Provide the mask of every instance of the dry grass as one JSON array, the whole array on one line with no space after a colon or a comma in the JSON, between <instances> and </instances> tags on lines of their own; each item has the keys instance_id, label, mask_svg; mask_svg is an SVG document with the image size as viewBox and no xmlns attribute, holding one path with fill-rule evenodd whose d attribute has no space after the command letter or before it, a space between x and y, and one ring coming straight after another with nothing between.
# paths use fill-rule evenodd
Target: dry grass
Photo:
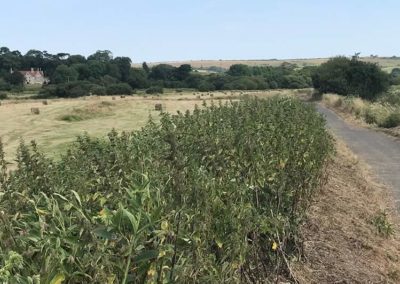
<instances>
[{"instance_id":1,"label":"dry grass","mask_svg":"<svg viewBox=\"0 0 400 284\"><path fill-rule=\"evenodd\" d=\"M201 106L203 101L237 99L246 94L263 97L281 94L290 96L293 92L287 90L283 91L275 90L276 91L258 92L233 91L205 93L197 99L199 92L168 93L161 96L129 96L112 100L112 97L91 97L75 99L56 99L48 100L49 105L43 105L41 100L5 100L0 107L0 119L1 123L0 136L5 145L6 157L8 161L13 162L20 139L27 141L36 140L43 151L50 156L56 156L65 150L69 143L75 140L77 136L86 132L90 135L98 137L105 137L108 132L114 128L119 131L129 131L141 128L148 120L151 115L154 120L158 120L160 112L154 109L155 103L162 103L167 112L174 113L193 109L195 105ZM40 108L40 115L31 115L30 110L34 107Z\"/></svg>"},{"instance_id":2,"label":"dry grass","mask_svg":"<svg viewBox=\"0 0 400 284\"><path fill-rule=\"evenodd\" d=\"M358 160L343 143L339 141L337 148L337 154L329 168L329 177L327 183L315 199L307 215L307 221L302 227L302 235L304 242L304 261L293 264L294 273L300 283L400 283L400 235L398 230L399 218L394 212L394 204L390 202L390 190L377 183L365 165L361 164ZM388 210L390 222L394 224L395 230L394 235L388 238L379 235L376 227L372 222L381 210Z\"/></svg>"},{"instance_id":3,"label":"dry grass","mask_svg":"<svg viewBox=\"0 0 400 284\"><path fill-rule=\"evenodd\" d=\"M113 102L103 101L100 103L94 103L83 106L85 107L74 108L68 112L64 113L59 116L59 120L70 122L82 121L85 120L98 118L106 116L113 115L114 113L112 107L116 105Z\"/></svg>"},{"instance_id":4,"label":"dry grass","mask_svg":"<svg viewBox=\"0 0 400 284\"><path fill-rule=\"evenodd\" d=\"M398 124L399 126L396 127L392 126L388 123L391 116L400 116L400 105L396 105L384 102L375 102L373 103L359 98L345 97L334 94L323 94L322 103L326 106L336 111L344 118L348 121L359 124L365 127L371 127L380 130L384 130L385 132L394 136L400 136L400 122L399 118L395 121L393 121L394 125Z\"/></svg>"}]
</instances>

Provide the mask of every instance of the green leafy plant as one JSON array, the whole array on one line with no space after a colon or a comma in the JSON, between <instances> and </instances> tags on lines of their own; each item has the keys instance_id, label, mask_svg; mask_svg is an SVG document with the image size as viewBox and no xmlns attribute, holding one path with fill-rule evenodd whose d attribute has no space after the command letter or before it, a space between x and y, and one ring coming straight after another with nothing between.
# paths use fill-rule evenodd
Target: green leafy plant
<instances>
[{"instance_id":1,"label":"green leafy plant","mask_svg":"<svg viewBox=\"0 0 400 284\"><path fill-rule=\"evenodd\" d=\"M25 283L39 274L41 284L63 279L69 283L257 283L268 280L273 281L277 275L288 275L285 256L298 254L297 230L312 196L324 179L324 167L332 150L332 139L325 129L324 119L311 107L291 98L275 98L267 100L246 98L241 101L207 105L189 112L172 115L163 112L159 125L150 121L142 130L131 133L110 132L107 140L94 139L85 135L78 138L65 155L58 161L51 160L41 153L34 142L29 146L21 142L17 156L18 167L1 179L0 202L0 260L7 259L11 250L21 256L23 261L16 283Z\"/></svg>"},{"instance_id":2,"label":"green leafy plant","mask_svg":"<svg viewBox=\"0 0 400 284\"><path fill-rule=\"evenodd\" d=\"M374 217L372 221L372 223L376 228L378 233L383 236L386 237L393 235L394 231L393 225L388 219L388 215L386 211L379 211Z\"/></svg>"}]
</instances>

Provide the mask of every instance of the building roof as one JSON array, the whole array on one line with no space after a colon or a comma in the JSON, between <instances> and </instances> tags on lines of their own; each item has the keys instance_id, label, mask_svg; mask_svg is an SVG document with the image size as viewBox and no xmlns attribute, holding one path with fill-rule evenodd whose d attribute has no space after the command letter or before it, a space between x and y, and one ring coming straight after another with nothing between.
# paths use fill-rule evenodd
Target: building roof
<instances>
[{"instance_id":1,"label":"building roof","mask_svg":"<svg viewBox=\"0 0 400 284\"><path fill-rule=\"evenodd\" d=\"M37 70L31 70L29 71L18 71L21 73L25 76L38 77L44 77L44 75L43 71Z\"/></svg>"}]
</instances>

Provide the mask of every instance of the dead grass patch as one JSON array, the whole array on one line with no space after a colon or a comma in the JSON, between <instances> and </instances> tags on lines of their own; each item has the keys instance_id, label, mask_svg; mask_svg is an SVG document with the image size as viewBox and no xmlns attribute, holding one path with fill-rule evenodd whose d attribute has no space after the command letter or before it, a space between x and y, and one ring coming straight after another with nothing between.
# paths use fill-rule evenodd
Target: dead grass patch
<instances>
[{"instance_id":1,"label":"dead grass patch","mask_svg":"<svg viewBox=\"0 0 400 284\"><path fill-rule=\"evenodd\" d=\"M329 168L329 177L327 183L316 197L307 214L307 220L301 228L301 234L304 241L303 246L304 258L302 262L298 262L293 265L294 273L299 283L400 283L400 236L398 230L399 218L394 209L394 204L390 202L390 190L375 182L374 177L370 174L367 166L359 162L357 158L340 140L337 145L337 154ZM380 233L374 221L380 212L387 212L387 220L393 227L393 233L389 236L385 236Z\"/></svg>"},{"instance_id":2,"label":"dead grass patch","mask_svg":"<svg viewBox=\"0 0 400 284\"><path fill-rule=\"evenodd\" d=\"M90 104L80 108L73 108L69 113L65 114L59 116L59 120L70 122L80 121L97 118L112 115L113 113L112 108L115 104L111 102L105 101L100 102L102 103L98 103Z\"/></svg>"}]
</instances>

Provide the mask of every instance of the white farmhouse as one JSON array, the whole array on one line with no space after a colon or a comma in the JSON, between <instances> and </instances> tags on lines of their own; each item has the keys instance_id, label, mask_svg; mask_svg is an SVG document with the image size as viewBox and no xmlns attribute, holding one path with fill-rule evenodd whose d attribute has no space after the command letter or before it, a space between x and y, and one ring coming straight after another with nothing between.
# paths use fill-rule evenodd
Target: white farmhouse
<instances>
[{"instance_id":1,"label":"white farmhouse","mask_svg":"<svg viewBox=\"0 0 400 284\"><path fill-rule=\"evenodd\" d=\"M46 76L45 78L44 72L40 69L33 70L35 69L33 68L32 67L30 71L19 71L20 73L24 75L25 81L24 83L27 85L39 84L41 85L49 83L50 81Z\"/></svg>"}]
</instances>

